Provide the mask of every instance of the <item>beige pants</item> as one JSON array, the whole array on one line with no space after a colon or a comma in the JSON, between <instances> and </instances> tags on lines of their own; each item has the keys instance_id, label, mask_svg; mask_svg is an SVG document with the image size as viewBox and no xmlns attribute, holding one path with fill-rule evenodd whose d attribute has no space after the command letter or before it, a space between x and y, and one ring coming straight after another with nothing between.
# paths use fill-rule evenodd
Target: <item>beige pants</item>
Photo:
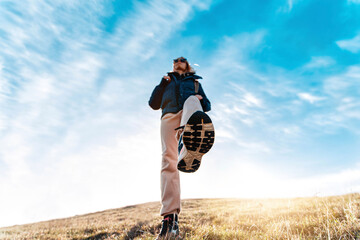
<instances>
[{"instance_id":1,"label":"beige pants","mask_svg":"<svg viewBox=\"0 0 360 240\"><path fill-rule=\"evenodd\" d=\"M177 170L178 152L178 139L180 135L174 128L185 125L192 114L197 111L203 111L202 107L198 98L194 96L190 96L185 102L182 110L175 114L173 113L169 113L164 115L161 120L161 131L162 153L161 182L161 199L162 207L160 212L161 216L174 213L180 213L181 208L180 199L180 184L179 171Z\"/></svg>"}]
</instances>

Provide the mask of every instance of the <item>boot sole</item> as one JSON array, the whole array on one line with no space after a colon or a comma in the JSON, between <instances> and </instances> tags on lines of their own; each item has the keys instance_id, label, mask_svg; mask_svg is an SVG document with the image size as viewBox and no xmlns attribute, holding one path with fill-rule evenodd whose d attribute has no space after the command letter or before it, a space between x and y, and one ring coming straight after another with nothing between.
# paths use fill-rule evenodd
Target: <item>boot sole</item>
<instances>
[{"instance_id":1,"label":"boot sole","mask_svg":"<svg viewBox=\"0 0 360 240\"><path fill-rule=\"evenodd\" d=\"M214 141L215 135L214 127L210 118L207 114L201 111L196 111L190 118L184 128L183 137L183 142L186 148L189 153L185 158L194 158L190 167L186 166L186 161L183 158L178 164L178 170L185 172L194 172L198 170L200 166L201 162L202 156L210 150L213 145Z\"/></svg>"}]
</instances>

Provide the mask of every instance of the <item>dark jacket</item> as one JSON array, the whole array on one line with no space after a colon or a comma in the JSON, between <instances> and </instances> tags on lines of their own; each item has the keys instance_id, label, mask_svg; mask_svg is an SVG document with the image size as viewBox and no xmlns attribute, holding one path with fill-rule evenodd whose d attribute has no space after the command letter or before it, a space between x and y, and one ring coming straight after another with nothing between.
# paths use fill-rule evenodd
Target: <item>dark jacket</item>
<instances>
[{"instance_id":1,"label":"dark jacket","mask_svg":"<svg viewBox=\"0 0 360 240\"><path fill-rule=\"evenodd\" d=\"M176 72L171 72L167 74L170 76L171 80L170 82L163 78L160 83L160 84L155 87L150 98L149 103L150 107L155 110L162 109L162 117L167 113L176 113L183 109L183 105L185 101L188 97L192 95L196 95L195 90L195 85L194 83L195 79L201 79L203 78L192 73L180 74ZM199 89L197 94L201 95L204 98L200 101L204 111L206 112L211 110L211 106L210 102L206 96L200 83L199 84Z\"/></svg>"}]
</instances>

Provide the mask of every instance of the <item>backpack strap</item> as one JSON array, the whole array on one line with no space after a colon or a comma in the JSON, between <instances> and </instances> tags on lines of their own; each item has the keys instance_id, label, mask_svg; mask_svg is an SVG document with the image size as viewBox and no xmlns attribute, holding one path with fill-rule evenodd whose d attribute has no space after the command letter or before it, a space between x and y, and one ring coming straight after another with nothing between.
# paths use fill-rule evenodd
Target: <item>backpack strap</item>
<instances>
[{"instance_id":1,"label":"backpack strap","mask_svg":"<svg viewBox=\"0 0 360 240\"><path fill-rule=\"evenodd\" d=\"M197 94L199 90L199 83L197 79L194 80L195 89L195 93Z\"/></svg>"}]
</instances>

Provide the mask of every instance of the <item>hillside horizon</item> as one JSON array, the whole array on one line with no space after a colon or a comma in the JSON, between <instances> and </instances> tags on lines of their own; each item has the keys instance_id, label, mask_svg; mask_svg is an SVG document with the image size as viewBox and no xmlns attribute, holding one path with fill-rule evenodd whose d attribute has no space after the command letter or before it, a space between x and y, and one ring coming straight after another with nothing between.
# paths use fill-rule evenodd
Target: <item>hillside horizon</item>
<instances>
[{"instance_id":1,"label":"hillside horizon","mask_svg":"<svg viewBox=\"0 0 360 240\"><path fill-rule=\"evenodd\" d=\"M59 221L78 217L87 216L92 214L96 214L105 212L113 210L118 210L125 209L130 207L143 205L146 204L159 204L159 210L160 212L161 205L160 201L149 201L147 202L143 202L125 205L118 207L103 209L92 211L85 213L75 213L74 215L64 216L52 218L36 221L31 221L23 223L0 226L0 230L4 228L18 227L20 226L38 224L46 222L55 221ZM349 193L341 195L314 196L310 196L288 197L256 197L252 198L240 197L226 197L194 198L185 198L181 200L181 202L195 200L231 200L229 199L236 200L272 200L295 199L300 199L318 197L331 197L342 196L346 195L357 194L356 192L352 193Z\"/></svg>"},{"instance_id":2,"label":"hillside horizon","mask_svg":"<svg viewBox=\"0 0 360 240\"><path fill-rule=\"evenodd\" d=\"M181 236L184 239L259 239L267 238L274 239L310 239L314 238L325 239L360 239L360 193L354 193L339 196L272 199L246 199L224 198L198 199L183 199L182 204L182 210L179 220ZM159 233L161 218L159 214L160 202L150 202L133 205L65 218L56 219L34 223L0 228L0 239L115 239L152 239Z\"/></svg>"}]
</instances>

